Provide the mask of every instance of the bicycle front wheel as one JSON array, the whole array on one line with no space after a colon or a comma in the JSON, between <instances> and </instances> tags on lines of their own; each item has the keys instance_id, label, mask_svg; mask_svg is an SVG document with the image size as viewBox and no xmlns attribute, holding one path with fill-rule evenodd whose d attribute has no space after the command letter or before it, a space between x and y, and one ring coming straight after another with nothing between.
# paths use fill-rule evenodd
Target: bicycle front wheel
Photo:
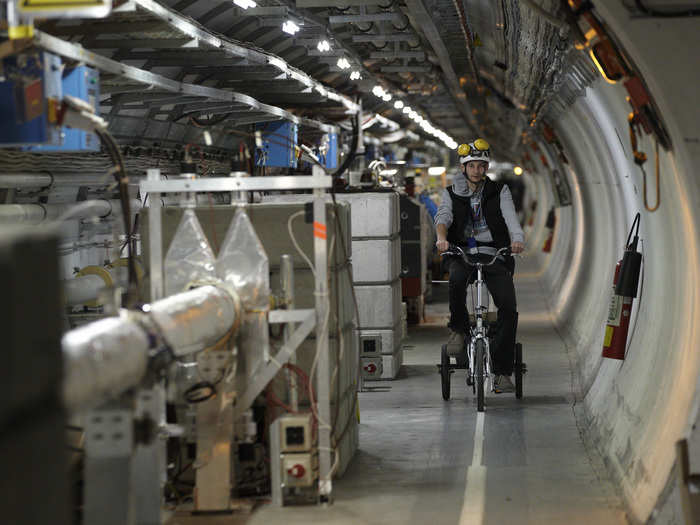
<instances>
[{"instance_id":1,"label":"bicycle front wheel","mask_svg":"<svg viewBox=\"0 0 700 525\"><path fill-rule=\"evenodd\" d=\"M484 411L484 377L485 345L483 339L478 339L475 344L475 370L476 380L477 402L477 409L480 413Z\"/></svg>"},{"instance_id":2,"label":"bicycle front wheel","mask_svg":"<svg viewBox=\"0 0 700 525\"><path fill-rule=\"evenodd\" d=\"M440 366L441 376L442 396L445 401L450 400L450 393L451 387L450 383L451 379L450 377L451 373L450 368L450 358L447 353L446 345L443 345L441 349L441 368Z\"/></svg>"}]
</instances>

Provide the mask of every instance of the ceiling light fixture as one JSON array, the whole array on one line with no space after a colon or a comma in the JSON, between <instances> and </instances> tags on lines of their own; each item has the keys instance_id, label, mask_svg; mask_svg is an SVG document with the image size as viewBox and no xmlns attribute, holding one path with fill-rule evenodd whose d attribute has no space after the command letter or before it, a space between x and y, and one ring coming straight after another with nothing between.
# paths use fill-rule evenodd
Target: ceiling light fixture
<instances>
[{"instance_id":1,"label":"ceiling light fixture","mask_svg":"<svg viewBox=\"0 0 700 525\"><path fill-rule=\"evenodd\" d=\"M257 3L255 1L251 0L233 0L233 3L241 8L245 10L249 8L253 8L257 7Z\"/></svg>"},{"instance_id":2,"label":"ceiling light fixture","mask_svg":"<svg viewBox=\"0 0 700 525\"><path fill-rule=\"evenodd\" d=\"M283 23L282 28L283 31L293 36L294 35L300 30L300 28L297 24L290 20L287 20L287 21Z\"/></svg>"},{"instance_id":3,"label":"ceiling light fixture","mask_svg":"<svg viewBox=\"0 0 700 525\"><path fill-rule=\"evenodd\" d=\"M318 42L317 47L317 48L319 52L326 52L330 51L331 47L329 42L327 41L329 40L322 40Z\"/></svg>"},{"instance_id":4,"label":"ceiling light fixture","mask_svg":"<svg viewBox=\"0 0 700 525\"><path fill-rule=\"evenodd\" d=\"M349 62L345 57L340 57L342 58L339 58L336 65L342 70L349 69L351 66Z\"/></svg>"},{"instance_id":5,"label":"ceiling light fixture","mask_svg":"<svg viewBox=\"0 0 700 525\"><path fill-rule=\"evenodd\" d=\"M404 103L402 101L398 100L396 102L395 100L394 107L396 109L401 109L404 107Z\"/></svg>"},{"instance_id":6,"label":"ceiling light fixture","mask_svg":"<svg viewBox=\"0 0 700 525\"><path fill-rule=\"evenodd\" d=\"M362 79L362 77L359 71L352 71L350 75L350 79L353 80L358 80Z\"/></svg>"},{"instance_id":7,"label":"ceiling light fixture","mask_svg":"<svg viewBox=\"0 0 700 525\"><path fill-rule=\"evenodd\" d=\"M393 96L389 93L384 93L382 97L383 101L387 102L391 101L392 97Z\"/></svg>"}]
</instances>

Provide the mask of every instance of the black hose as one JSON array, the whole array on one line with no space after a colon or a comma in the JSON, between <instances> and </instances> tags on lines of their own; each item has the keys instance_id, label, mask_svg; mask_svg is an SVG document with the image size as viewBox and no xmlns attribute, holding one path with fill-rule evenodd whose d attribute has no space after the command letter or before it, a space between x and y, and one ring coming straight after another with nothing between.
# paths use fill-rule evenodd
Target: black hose
<instances>
[{"instance_id":1,"label":"black hose","mask_svg":"<svg viewBox=\"0 0 700 525\"><path fill-rule=\"evenodd\" d=\"M340 167L333 173L330 175L334 178L340 177L349 167L351 163L355 158L357 151L359 140L360 131L359 112L354 115L352 122L353 128L353 135L350 150Z\"/></svg>"},{"instance_id":2,"label":"black hose","mask_svg":"<svg viewBox=\"0 0 700 525\"><path fill-rule=\"evenodd\" d=\"M128 179L126 171L124 159L117 143L112 135L106 130L97 130L96 133L116 168L114 175L118 185L120 199L123 217L124 227L127 244L127 255L128 277L129 288L127 292L127 298L133 299L132 292L138 292L138 285L131 240L133 235L131 224L131 213L129 196L128 191Z\"/></svg>"},{"instance_id":3,"label":"black hose","mask_svg":"<svg viewBox=\"0 0 700 525\"><path fill-rule=\"evenodd\" d=\"M637 213L633 222L627 238L626 245L625 243L626 250L636 250L638 239L641 213ZM636 225L636 230L632 244L630 242L632 238L632 234L635 229Z\"/></svg>"}]
</instances>

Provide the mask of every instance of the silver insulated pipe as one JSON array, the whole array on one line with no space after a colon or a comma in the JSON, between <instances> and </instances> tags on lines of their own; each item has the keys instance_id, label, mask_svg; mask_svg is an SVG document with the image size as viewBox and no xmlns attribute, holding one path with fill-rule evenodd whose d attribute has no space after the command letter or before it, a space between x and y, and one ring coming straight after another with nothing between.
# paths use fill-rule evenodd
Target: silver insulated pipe
<instances>
[{"instance_id":1,"label":"silver insulated pipe","mask_svg":"<svg viewBox=\"0 0 700 525\"><path fill-rule=\"evenodd\" d=\"M154 340L164 339L177 356L199 351L213 345L229 332L237 329L240 308L238 299L234 292L220 286L208 285L162 299L145 307L146 313L123 310L118 317L106 318L67 332L61 340L64 359L64 378L63 393L65 406L70 413L98 406L141 383L145 377Z\"/></svg>"}]
</instances>

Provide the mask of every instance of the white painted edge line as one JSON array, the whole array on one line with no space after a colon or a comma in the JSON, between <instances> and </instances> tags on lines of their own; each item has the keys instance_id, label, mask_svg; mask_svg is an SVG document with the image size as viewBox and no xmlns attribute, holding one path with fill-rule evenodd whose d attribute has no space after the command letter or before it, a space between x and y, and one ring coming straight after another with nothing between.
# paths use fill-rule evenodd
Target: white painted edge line
<instances>
[{"instance_id":1,"label":"white painted edge line","mask_svg":"<svg viewBox=\"0 0 700 525\"><path fill-rule=\"evenodd\" d=\"M471 466L467 470L467 474L465 491L462 509L460 516L459 525L481 525L484 519L486 479L486 466L482 465L483 457L484 431L484 412L478 412L474 437L474 446Z\"/></svg>"}]
</instances>

